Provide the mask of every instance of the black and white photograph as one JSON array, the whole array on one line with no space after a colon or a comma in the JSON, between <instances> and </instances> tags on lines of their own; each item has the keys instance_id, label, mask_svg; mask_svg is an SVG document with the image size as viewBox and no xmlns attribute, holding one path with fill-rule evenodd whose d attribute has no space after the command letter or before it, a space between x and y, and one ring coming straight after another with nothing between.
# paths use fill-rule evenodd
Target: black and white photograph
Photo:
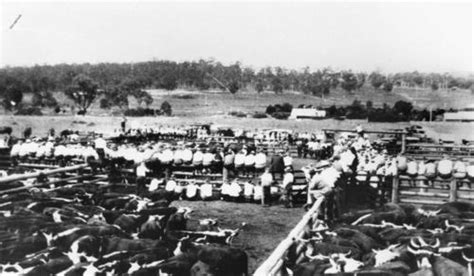
<instances>
[{"instance_id":1,"label":"black and white photograph","mask_svg":"<svg viewBox=\"0 0 474 276\"><path fill-rule=\"evenodd\" d=\"M0 275L46 275L271 276L356 275L474 276L474 37L474 1L347 1L236 0L232 1L88 0L0 1Z\"/></svg>"}]
</instances>

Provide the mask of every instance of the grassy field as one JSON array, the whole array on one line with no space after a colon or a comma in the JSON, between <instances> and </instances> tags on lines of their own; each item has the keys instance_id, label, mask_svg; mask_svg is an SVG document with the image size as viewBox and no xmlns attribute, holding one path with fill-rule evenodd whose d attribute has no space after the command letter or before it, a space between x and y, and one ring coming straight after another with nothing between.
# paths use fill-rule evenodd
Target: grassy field
<instances>
[{"instance_id":1,"label":"grassy field","mask_svg":"<svg viewBox=\"0 0 474 276\"><path fill-rule=\"evenodd\" d=\"M222 228L229 228L236 229L243 221L247 224L234 241L233 245L246 251L249 257L249 272L253 272L271 253L276 247L288 234L301 218L305 211L301 208L291 208L287 209L279 205L268 207L261 207L260 205L244 203L233 203L221 201L213 201L209 202L197 201L174 201L173 206L185 206L190 207L194 210L188 227L191 229L197 226L197 220L205 218L214 218L218 220Z\"/></svg>"}]
</instances>

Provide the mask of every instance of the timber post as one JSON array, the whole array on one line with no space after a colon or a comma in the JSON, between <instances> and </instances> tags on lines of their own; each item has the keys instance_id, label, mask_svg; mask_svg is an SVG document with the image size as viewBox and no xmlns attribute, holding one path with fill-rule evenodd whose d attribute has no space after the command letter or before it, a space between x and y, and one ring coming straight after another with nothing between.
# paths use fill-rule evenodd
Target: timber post
<instances>
[{"instance_id":1,"label":"timber post","mask_svg":"<svg viewBox=\"0 0 474 276\"><path fill-rule=\"evenodd\" d=\"M457 182L456 178L452 178L452 180L450 182L449 202L453 202L457 201Z\"/></svg>"},{"instance_id":2,"label":"timber post","mask_svg":"<svg viewBox=\"0 0 474 276\"><path fill-rule=\"evenodd\" d=\"M396 203L395 204L399 203L399 177L398 175L394 175L392 181L392 192L391 199L392 203Z\"/></svg>"}]
</instances>

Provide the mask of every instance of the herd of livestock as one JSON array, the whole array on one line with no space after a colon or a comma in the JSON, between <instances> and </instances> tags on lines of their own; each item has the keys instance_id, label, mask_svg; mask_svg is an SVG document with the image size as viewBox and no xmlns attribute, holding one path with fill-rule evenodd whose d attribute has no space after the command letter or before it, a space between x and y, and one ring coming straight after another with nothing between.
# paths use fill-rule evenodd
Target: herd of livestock
<instances>
[{"instance_id":1,"label":"herd of livestock","mask_svg":"<svg viewBox=\"0 0 474 276\"><path fill-rule=\"evenodd\" d=\"M247 254L242 250L231 246L232 241L241 229L220 229L218 221L211 219L206 219L189 224L192 210L186 207L171 207L170 203L174 200L174 195L162 190L148 193L142 197L129 193L95 190L73 187L55 187L47 191L34 188L20 193L4 195L0 200L0 275L168 275L239 275L247 275Z\"/></svg>"},{"instance_id":2,"label":"herd of livestock","mask_svg":"<svg viewBox=\"0 0 474 276\"><path fill-rule=\"evenodd\" d=\"M345 214L338 223L330 227L316 217L301 239L296 239L294 245L287 254L285 262L286 270L296 275L322 275L326 274L349 275L472 275L472 263L474 259L474 204L463 202L450 202L440 206L438 210L430 210L407 205L387 204L374 211L362 211Z\"/></svg>"}]
</instances>

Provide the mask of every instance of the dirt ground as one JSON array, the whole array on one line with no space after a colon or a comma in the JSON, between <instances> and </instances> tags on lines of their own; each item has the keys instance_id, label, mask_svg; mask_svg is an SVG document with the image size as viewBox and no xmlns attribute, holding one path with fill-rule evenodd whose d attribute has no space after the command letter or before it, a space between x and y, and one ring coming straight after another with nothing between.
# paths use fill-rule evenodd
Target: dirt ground
<instances>
[{"instance_id":1,"label":"dirt ground","mask_svg":"<svg viewBox=\"0 0 474 276\"><path fill-rule=\"evenodd\" d=\"M291 230L298 222L304 214L304 210L300 207L290 208L284 208L280 205L265 207L256 204L246 203L234 203L222 201L212 201L208 202L198 201L176 201L171 204L177 206L185 206L190 207L194 210L188 227L192 229L197 223L197 219L210 218L214 218L218 220L222 228L236 229L244 221L246 225L233 242L233 245L246 251L249 258L249 272L253 273L256 269L271 253L276 247L288 234Z\"/></svg>"}]
</instances>

